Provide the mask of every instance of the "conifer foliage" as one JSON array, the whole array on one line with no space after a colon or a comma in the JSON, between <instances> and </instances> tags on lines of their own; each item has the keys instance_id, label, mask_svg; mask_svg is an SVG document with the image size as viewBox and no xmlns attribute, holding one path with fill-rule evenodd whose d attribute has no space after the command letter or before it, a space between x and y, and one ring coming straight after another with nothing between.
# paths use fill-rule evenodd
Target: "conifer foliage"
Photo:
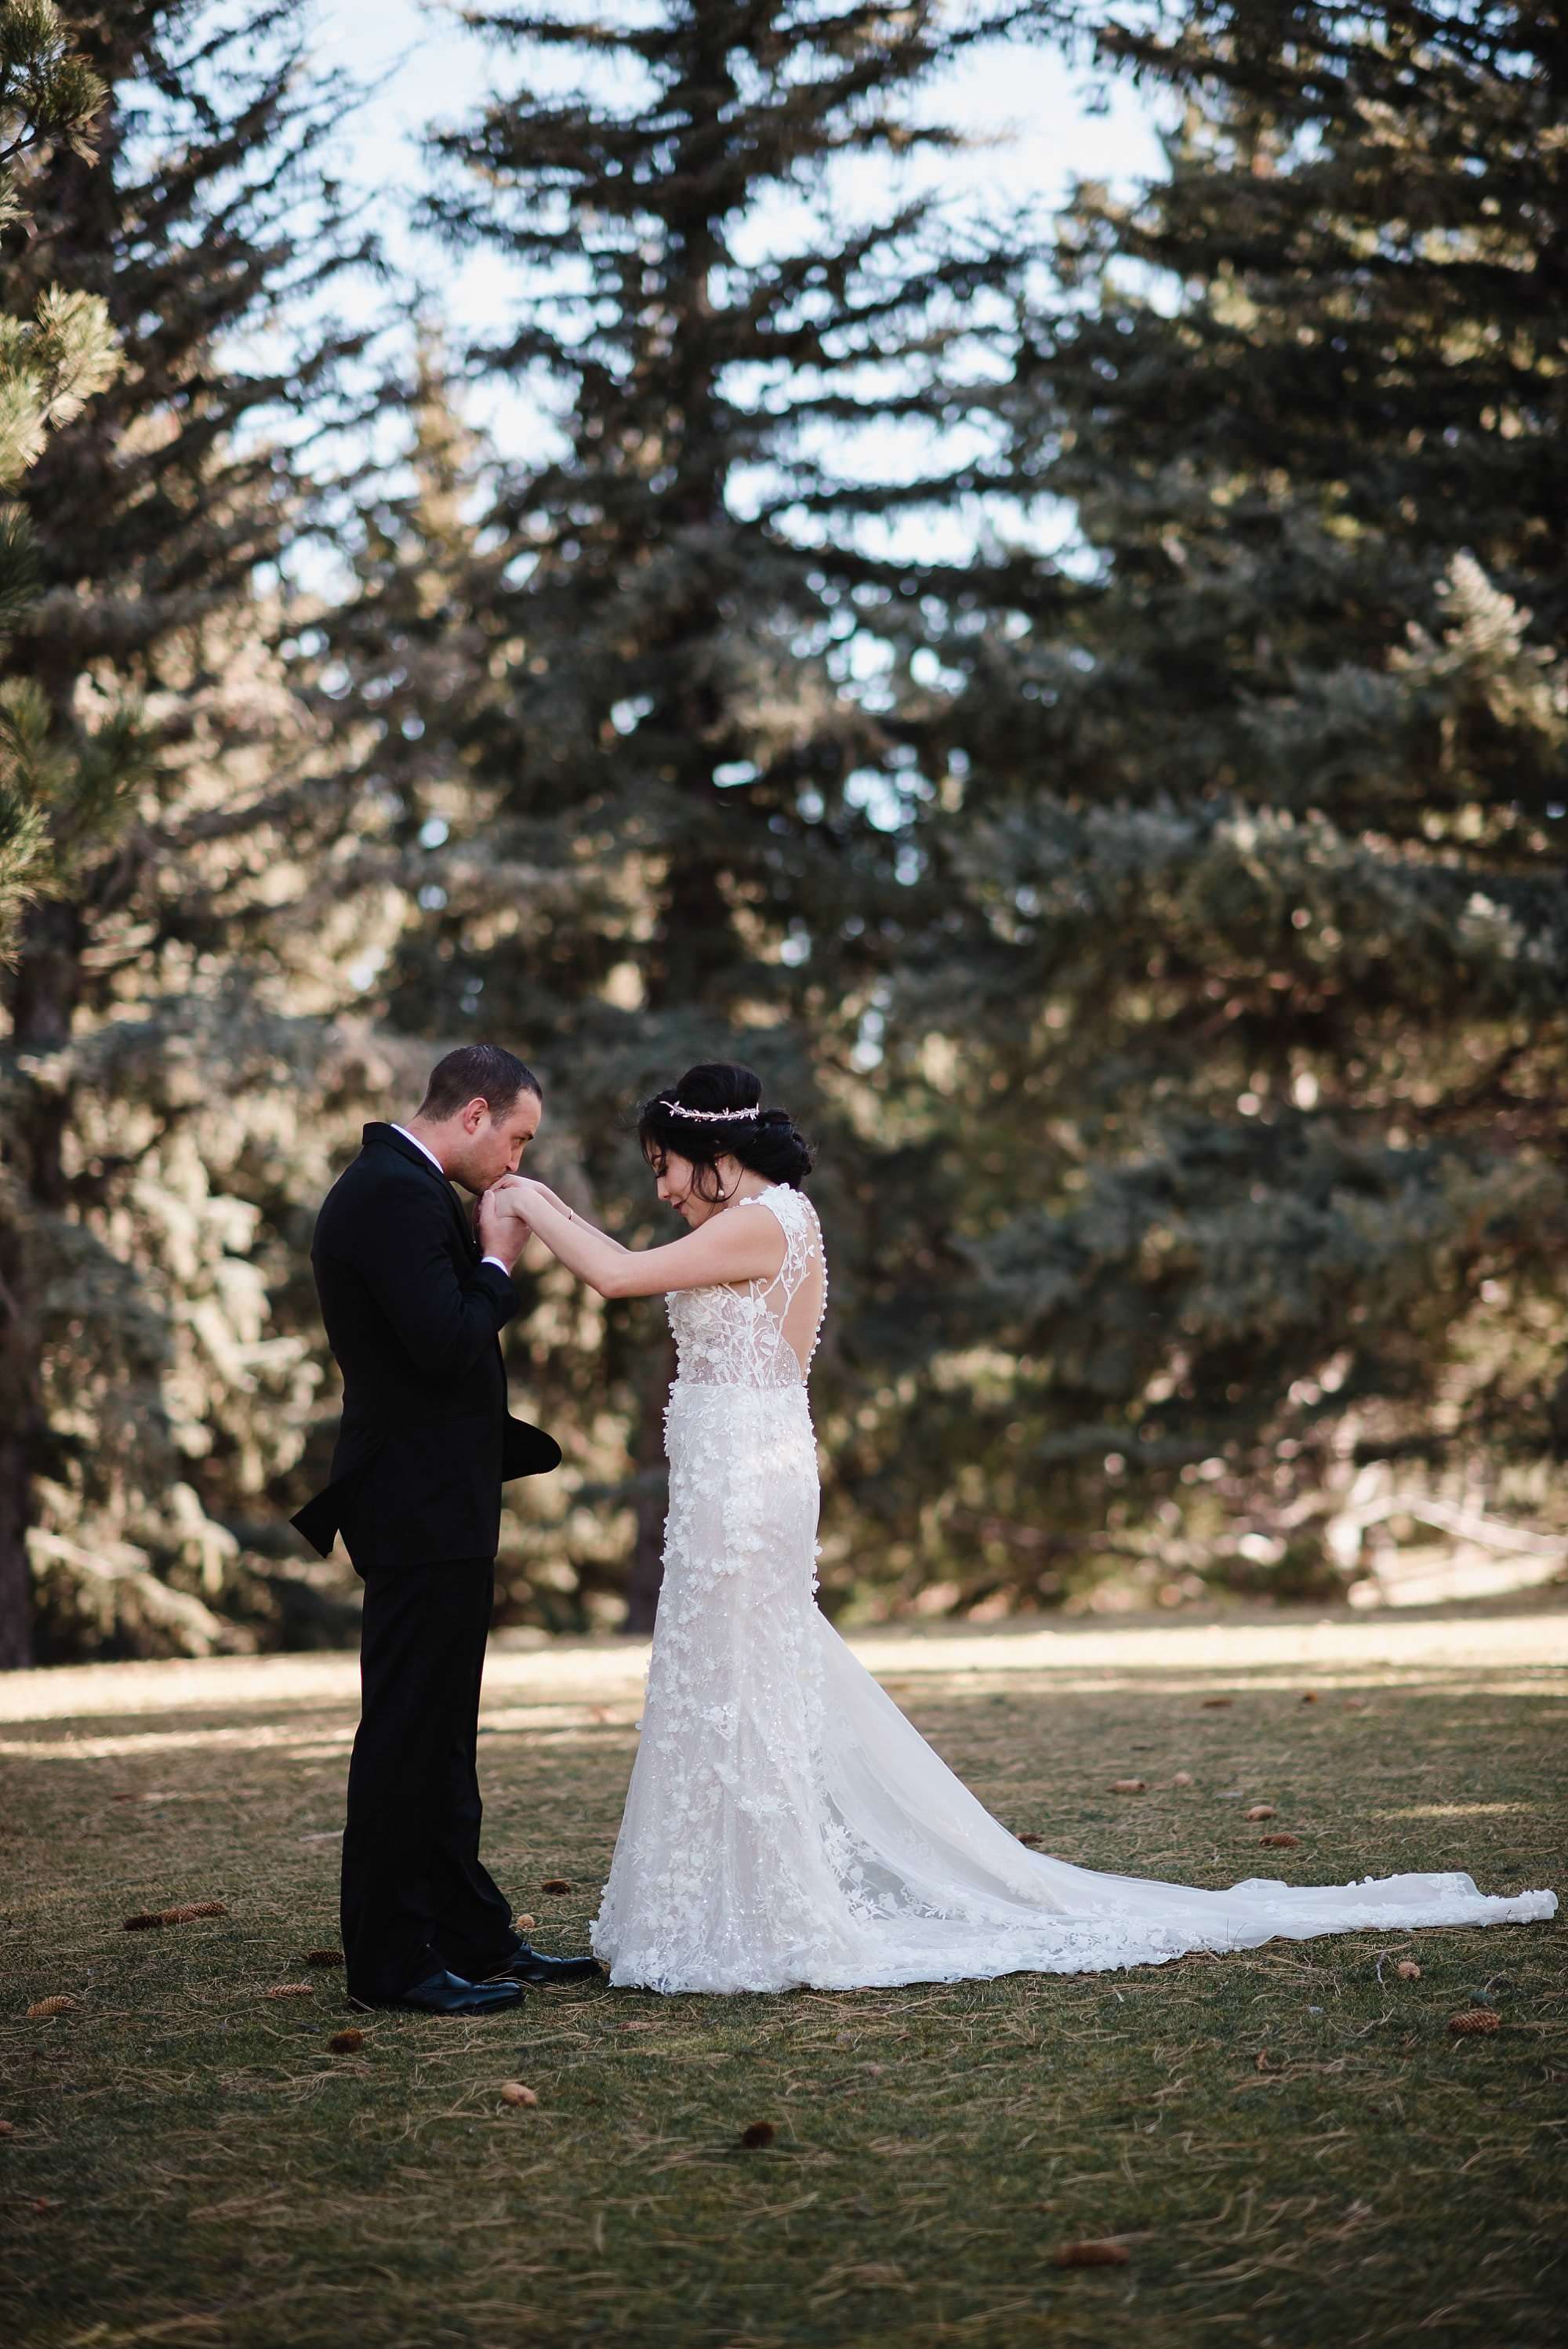
<instances>
[{"instance_id":1,"label":"conifer foliage","mask_svg":"<svg viewBox=\"0 0 1568 2349\"><path fill-rule=\"evenodd\" d=\"M480 929L451 910L444 978L426 1000L438 1021L480 1005L491 1030L523 1037L552 1081L552 1118L580 1135L592 1180L624 1195L626 1103L700 1057L758 1058L777 1093L829 1136L845 1294L872 1216L888 1249L906 1211L876 1139L849 1121L855 1048L889 968L930 912L907 810L927 790L921 714L902 688L939 611L985 612L1016 579L1007 559L931 553L931 519L1006 481L998 424L1022 253L994 227L957 222L898 170L949 146L954 135L914 102L936 67L1020 26L1025 9L806 5L799 0L673 0L596 16L565 8L475 14L494 46L500 96L479 120L440 131L431 222L459 247L493 250L516 270L516 315L475 360L487 374L545 389L562 423L557 454L506 481L490 519L507 554L490 614L515 652L477 765L488 850L511 870L558 876L542 903L521 888ZM637 1516L632 1620L651 1619L662 1517L660 1416L670 1361L649 1311L617 1310L570 1372L584 1406L608 1391L633 1433L630 1460L603 1471ZM846 440L915 427L894 478L866 477ZM885 176L870 202L843 202L833 172L869 162Z\"/></svg>"},{"instance_id":2,"label":"conifer foliage","mask_svg":"<svg viewBox=\"0 0 1568 2349\"><path fill-rule=\"evenodd\" d=\"M817 1136L835 1309L813 1385L827 1463L823 1595L879 1612L1053 1603L1117 1560L1153 1585L1336 1588L1388 1523L1568 1522L1563 1056L1568 981L1568 461L1563 363L1568 46L1550 13L1520 5L1098 7L986 0L656 0L469 9L497 92L473 119L433 126L424 228L499 266L493 331L465 354L427 321L382 397L407 423L387 466L327 478L361 338L333 324L335 285L366 253L325 165L342 93L312 78L304 0L0 1L0 1661L341 1636L347 1575L301 1559L285 1519L322 1473L336 1396L308 1280L309 1217L366 1113L406 1109L436 1051L484 1034L524 1050L547 1087L538 1168L631 1238L665 1237L627 1126L634 1098L699 1057L747 1059ZM563 1430L564 1471L507 1495L501 1605L559 1626L652 1618L659 1578L665 1341L656 1305L610 1305L547 1270L507 1333L520 1400ZM1161 109L1169 171L1130 198L1082 184L1053 228L951 203L941 82L976 43L1074 36ZM298 543L331 515L343 572L299 585Z\"/></svg>"},{"instance_id":3,"label":"conifer foliage","mask_svg":"<svg viewBox=\"0 0 1568 2349\"><path fill-rule=\"evenodd\" d=\"M1039 489L1073 502L1089 550L1068 616L995 652L952 720L974 770L952 850L975 924L954 1039L1007 1028L975 1077L1003 1133L983 1288L967 1306L1018 1366L992 1390L990 1562L1016 1587L1044 1588L1099 1531L1109 1477L1112 1544L1182 1567L1222 1559L1317 1584L1357 1554L1360 1526L1424 1496L1561 1509L1550 1467L1568 1431L1559 1353L1568 1229L1561 1085L1568 959L1568 676L1562 150L1568 51L1549 11L1190 5L1102 33L1103 55L1135 72L1175 120L1169 177L1128 202L1080 188L1057 244L1063 299L1036 319L1017 382L1019 444Z\"/></svg>"},{"instance_id":4,"label":"conifer foliage","mask_svg":"<svg viewBox=\"0 0 1568 2349\"><path fill-rule=\"evenodd\" d=\"M0 497L11 499L25 472L41 455L48 430L69 421L116 371L119 354L102 296L53 284L40 292L32 316L0 313ZM102 83L73 49L51 0L4 0L0 7L0 235L26 234L30 222L18 175L36 171L56 143L84 155L92 152L92 127L107 95ZM38 729L37 701L22 684L13 684L0 709L0 957L9 949L20 907L42 874L47 834L34 746ZM24 508L12 502L0 510L0 627L10 627L24 615L36 586L36 554Z\"/></svg>"},{"instance_id":5,"label":"conifer foliage","mask_svg":"<svg viewBox=\"0 0 1568 2349\"><path fill-rule=\"evenodd\" d=\"M39 291L32 315L0 313L0 498L12 501L23 476L42 452L48 429L68 422L114 373L119 356L103 298L52 284ZM30 224L20 176L36 171L57 143L82 157L92 153L92 124L104 105L105 87L73 48L49 0L0 0L0 237L24 234ZM51 846L44 788L39 697L26 683L15 679L0 697L0 965L8 958L22 908L47 879ZM31 1418L30 1340L25 1337L25 1275L16 1202L5 1169L0 1165L0 1431ZM29 1574L22 1537L27 1508L26 1470L19 1455L0 1455L0 1669L26 1663L31 1654ZM24 617L36 590L36 554L24 508L10 502L0 508L0 627L8 630Z\"/></svg>"},{"instance_id":6,"label":"conifer foliage","mask_svg":"<svg viewBox=\"0 0 1568 2349\"><path fill-rule=\"evenodd\" d=\"M304 1349L268 1330L265 1284L252 1250L307 1131L266 1093L312 1061L299 1016L331 1006L331 921L288 876L344 831L344 800L313 767L312 736L272 654L259 570L305 525L311 507L297 429L286 444L268 419L325 426L345 339L328 327L290 330L304 297L324 300L354 251L314 157L330 105L300 72L297 7L273 0L239 14L167 0L132 0L111 10L63 9L55 22L83 116L78 136L67 101L13 163L19 217L4 233L4 349L55 406L55 428L15 488L31 542L33 585L0 664L12 786L34 857L5 986L10 1029L0 1063L8 1304L0 1346L0 1571L6 1658L25 1656L24 1560L29 1552L44 1605L44 1652L88 1640L211 1642L235 1538L208 1506L241 1515L272 1463L298 1450ZM74 319L75 391L46 340ZM118 343L118 368L81 347L106 323Z\"/></svg>"}]
</instances>

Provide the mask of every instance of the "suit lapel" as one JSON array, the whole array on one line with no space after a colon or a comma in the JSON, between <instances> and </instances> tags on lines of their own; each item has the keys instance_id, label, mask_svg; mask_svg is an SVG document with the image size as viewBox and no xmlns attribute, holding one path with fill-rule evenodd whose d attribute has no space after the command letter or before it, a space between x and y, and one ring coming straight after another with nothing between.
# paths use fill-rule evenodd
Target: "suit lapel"
<instances>
[{"instance_id":1,"label":"suit lapel","mask_svg":"<svg viewBox=\"0 0 1568 2349\"><path fill-rule=\"evenodd\" d=\"M419 1170L443 1195L461 1237L466 1256L476 1264L480 1259L480 1249L469 1218L465 1215L453 1187L430 1159L417 1146L387 1122L366 1123L362 1133L363 1147L384 1146L397 1153L398 1156Z\"/></svg>"}]
</instances>

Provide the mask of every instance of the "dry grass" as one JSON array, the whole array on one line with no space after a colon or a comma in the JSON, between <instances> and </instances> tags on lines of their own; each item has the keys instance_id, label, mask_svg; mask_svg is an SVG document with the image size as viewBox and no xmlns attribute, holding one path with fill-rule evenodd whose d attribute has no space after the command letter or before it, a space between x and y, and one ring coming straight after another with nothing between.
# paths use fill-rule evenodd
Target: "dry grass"
<instances>
[{"instance_id":1,"label":"dry grass","mask_svg":"<svg viewBox=\"0 0 1568 2349\"><path fill-rule=\"evenodd\" d=\"M1041 2344L1303 2349L1521 2349L1562 2339L1568 2012L1559 1925L1328 1940L1130 1973L841 1995L667 2001L597 1987L531 1995L521 2018L477 2024L381 2015L345 2051L342 1976L306 1961L335 1938L335 1870L352 1674L339 1659L37 1677L4 1685L4 2015L2 2330L50 2349L155 2343L240 2349L618 2344L667 2349L875 2343L1011 2349ZM1459 1865L1492 1890L1567 1881L1561 1719L1568 1616L1543 1611L1453 1623L1275 1624L1255 1640L1093 1632L1055 1642L882 1643L875 1658L893 1692L1002 1818L1086 1864L1220 1884L1274 1868L1305 1880ZM607 1859L633 1744L634 1655L617 1650L499 1657L487 1700L487 1851L545 1947L580 1945ZM1491 2037L1450 2037L1447 2019L1490 1982L1502 2024ZM127 1933L121 1920L212 1899L229 1912ZM1060 2267L1066 2244L1111 2239L1126 2263ZM1300 1848L1259 1861L1255 1841L1271 1826L1300 1834ZM29 2022L26 2006L54 1993L80 2004Z\"/></svg>"}]
</instances>

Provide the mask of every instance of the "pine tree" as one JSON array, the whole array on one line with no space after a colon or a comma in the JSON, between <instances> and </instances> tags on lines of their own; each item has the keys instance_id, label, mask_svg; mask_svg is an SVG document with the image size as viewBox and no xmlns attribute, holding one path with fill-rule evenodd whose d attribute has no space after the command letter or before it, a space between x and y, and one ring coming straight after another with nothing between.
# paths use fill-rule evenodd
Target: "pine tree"
<instances>
[{"instance_id":1,"label":"pine tree","mask_svg":"<svg viewBox=\"0 0 1568 2349\"><path fill-rule=\"evenodd\" d=\"M9 499L42 450L47 431L71 420L113 375L119 356L101 297L51 285L39 294L31 316L0 313L0 498ZM0 0L0 236L14 236L28 225L17 172L37 167L57 142L84 155L92 152L91 128L104 100L104 88L72 48L48 0ZM22 908L46 878L49 833L38 779L39 716L35 697L15 684L0 702L0 965L7 958ZM28 1383L8 1340L24 1328L23 1265L19 1223L4 1168L0 1166L0 1427L18 1424L28 1415ZM29 1658L26 1562L19 1538L26 1496L0 1472L0 1669L26 1663ZM33 539L20 507L0 506L0 630L22 618L35 591L36 565Z\"/></svg>"},{"instance_id":2,"label":"pine tree","mask_svg":"<svg viewBox=\"0 0 1568 2349\"><path fill-rule=\"evenodd\" d=\"M30 225L20 179L36 171L57 147L85 156L93 152L93 126L107 95L102 84L74 48L50 0L0 0L0 234L24 234ZM115 372L119 357L102 298L56 285L41 292L32 316L5 316L0 326L0 492L8 495L42 451L48 429L70 420ZM0 550L0 619L10 620L26 601L33 585L31 552L21 515L10 512Z\"/></svg>"},{"instance_id":3,"label":"pine tree","mask_svg":"<svg viewBox=\"0 0 1568 2349\"><path fill-rule=\"evenodd\" d=\"M431 816L457 750L454 741L485 670L486 646L473 613L484 592L477 513L494 460L485 441L465 423L441 336L427 317L418 324L410 378L393 377L382 399L409 419L406 444L387 471L373 478L358 509L347 584L323 606L315 631L329 681L322 707L336 714L386 802L399 843L414 844Z\"/></svg>"},{"instance_id":4,"label":"pine tree","mask_svg":"<svg viewBox=\"0 0 1568 2349\"><path fill-rule=\"evenodd\" d=\"M955 1115L990 1115L990 1178L974 1202L978 1280L952 1293L952 1336L1001 1346L975 1449L986 1505L953 1509L971 1578L1047 1596L1084 1556L1119 1551L1174 1577L1212 1557L1313 1586L1352 1552L1345 1525L1405 1494L1464 1494L1562 1516L1561 1293L1568 1237L1559 1083L1568 951L1565 607L1561 124L1568 49L1540 11L1200 6L1103 37L1104 53L1181 104L1168 177L1127 203L1086 186L1063 222L1057 266L1068 297L1035 319L1016 384L1019 449L1042 492L1074 502L1087 545L1055 620L987 648L952 715L954 748L969 765L963 826L934 840L972 913L961 987L944 979L954 1048L989 1030L993 1045L952 1090ZM929 986L901 1007L913 1029L934 1009ZM1037 1203L1015 1212L1026 1165Z\"/></svg>"},{"instance_id":5,"label":"pine tree","mask_svg":"<svg viewBox=\"0 0 1568 2349\"><path fill-rule=\"evenodd\" d=\"M294 0L266 0L243 16L180 1L141 0L112 11L63 10L62 36L103 91L88 143L58 139L26 156L18 183L30 227L4 237L4 303L11 347L56 284L100 306L119 338L124 364L79 415L60 424L18 486L35 543L36 589L3 658L12 743L43 851L15 943L0 1075L15 1308L3 1339L8 1411L0 1432L0 1562L6 1661L25 1659L24 1558L41 1573L46 1654L77 1640L207 1642L222 1635L211 1607L238 1546L213 1507L236 1514L299 1449L312 1375L303 1339L271 1335L263 1263L300 1157L312 1182L325 1130L294 1130L279 1092L355 1058L301 1016L336 1007L353 923L352 876L317 870L346 821L321 739L268 645L282 626L257 578L309 519L311 491L296 440L266 427L287 408L328 420L335 372L356 340L319 322L334 279L356 255L315 151L339 100L303 80Z\"/></svg>"},{"instance_id":6,"label":"pine tree","mask_svg":"<svg viewBox=\"0 0 1568 2349\"><path fill-rule=\"evenodd\" d=\"M0 314L0 497L8 498L42 451L48 430L71 420L116 372L119 352L102 297L52 285L41 292L31 317ZM81 155L92 152L92 123L103 106L104 88L65 37L52 0L0 0L0 234L24 233L29 224L17 183L18 171L36 170L51 147L62 143ZM0 707L0 960L6 957L22 905L43 871L47 830L30 755L38 716L35 703L17 687ZM36 588L36 553L24 510L9 503L0 510L0 630L24 614Z\"/></svg>"},{"instance_id":7,"label":"pine tree","mask_svg":"<svg viewBox=\"0 0 1568 2349\"><path fill-rule=\"evenodd\" d=\"M489 618L517 652L475 774L492 792L484 843L501 866L557 876L485 917L454 904L422 970L430 1018L449 1028L480 1001L488 1030L523 1041L551 1081L551 1119L578 1154L583 1182L621 1219L646 1205L622 1130L628 1101L700 1057L755 1059L771 1089L820 1132L838 1245L837 1297L870 1278L872 1234L886 1298L926 1240L918 1171L903 1147L873 1138L861 1069L889 970L942 913L909 832L912 811L944 783L926 758L933 694L919 683L931 634L967 630L1030 580L1029 566L1003 553L933 550L930 519L1012 484L996 427L1025 252L1006 228L958 221L898 171L954 141L913 103L937 67L1023 24L1027 9L831 6L784 0L671 0L632 21L545 8L484 18L511 92L432 143L447 172L429 217L455 244L500 253L517 270L516 314L476 360L490 376L549 386L562 423L558 460L513 473L491 516L505 554ZM662 1517L659 1413L669 1368L652 1309L614 1309L571 1348L574 1400L605 1433L590 1480L634 1517L631 1622L652 1619ZM903 1363L910 1325L865 1300L855 1361L830 1355L824 1389L858 1411ZM858 476L843 437L900 431L917 451L896 479ZM861 217L842 205L833 170L864 159L886 168L887 188ZM542 96L528 76L537 54L583 67L581 87ZM758 255L755 216L770 196L796 203Z\"/></svg>"}]
</instances>

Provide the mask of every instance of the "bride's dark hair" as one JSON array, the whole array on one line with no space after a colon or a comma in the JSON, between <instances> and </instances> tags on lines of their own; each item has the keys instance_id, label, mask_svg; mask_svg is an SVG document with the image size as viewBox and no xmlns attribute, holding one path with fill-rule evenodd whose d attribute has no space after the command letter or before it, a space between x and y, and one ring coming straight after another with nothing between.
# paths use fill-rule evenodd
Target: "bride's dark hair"
<instances>
[{"instance_id":1,"label":"bride's dark hair","mask_svg":"<svg viewBox=\"0 0 1568 2349\"><path fill-rule=\"evenodd\" d=\"M725 1197L717 1170L717 1159L727 1154L769 1181L800 1188L813 1164L813 1152L786 1109L762 1107L762 1083L754 1071L738 1064L716 1062L696 1064L678 1080L638 1105L637 1133L645 1159L656 1173L673 1153L694 1163L693 1187L705 1201L717 1202Z\"/></svg>"}]
</instances>

